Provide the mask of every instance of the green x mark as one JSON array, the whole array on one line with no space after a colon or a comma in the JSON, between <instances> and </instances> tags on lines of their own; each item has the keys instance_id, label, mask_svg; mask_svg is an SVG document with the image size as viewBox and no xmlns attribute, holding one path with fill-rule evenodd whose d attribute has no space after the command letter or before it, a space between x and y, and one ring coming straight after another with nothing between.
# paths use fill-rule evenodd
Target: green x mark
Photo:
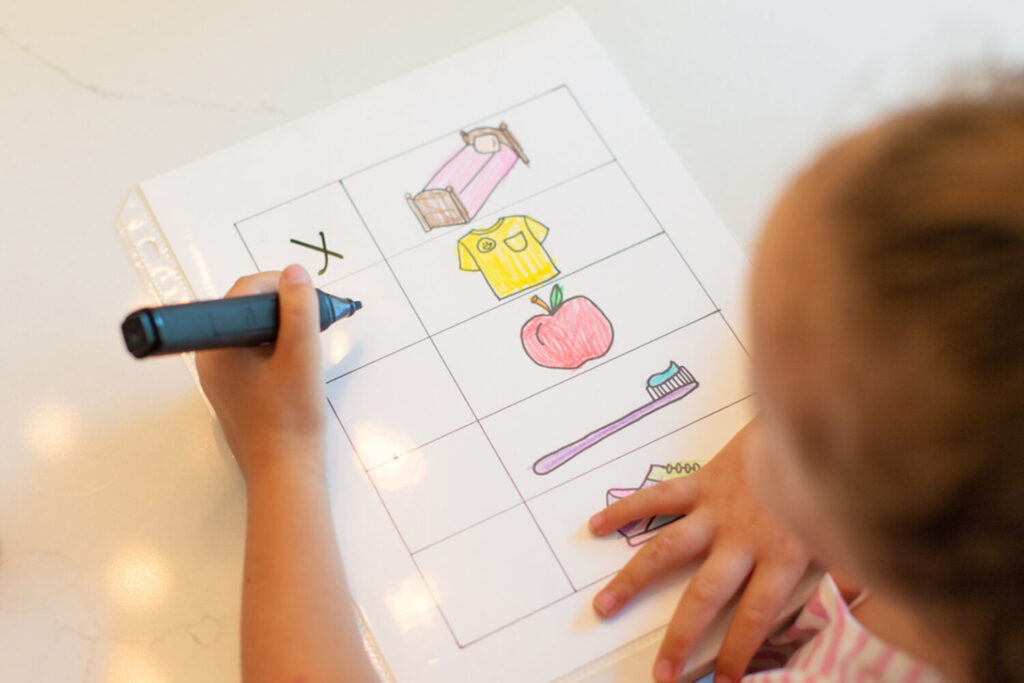
<instances>
[{"instance_id":1,"label":"green x mark","mask_svg":"<svg viewBox=\"0 0 1024 683\"><path fill-rule=\"evenodd\" d=\"M340 259L344 258L342 254L328 249L323 231L318 232L321 243L321 247L292 238L289 242L301 246L323 253L324 257L324 264L322 268L316 272L319 275L323 275L328 267L329 256L334 256Z\"/></svg>"}]
</instances>

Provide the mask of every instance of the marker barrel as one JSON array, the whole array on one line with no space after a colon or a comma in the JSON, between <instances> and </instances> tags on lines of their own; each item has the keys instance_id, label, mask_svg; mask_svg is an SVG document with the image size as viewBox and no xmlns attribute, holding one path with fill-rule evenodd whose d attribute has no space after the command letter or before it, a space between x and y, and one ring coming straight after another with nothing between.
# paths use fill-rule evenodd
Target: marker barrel
<instances>
[{"instance_id":1,"label":"marker barrel","mask_svg":"<svg viewBox=\"0 0 1024 683\"><path fill-rule=\"evenodd\" d=\"M121 326L128 350L138 358L142 357L239 346L257 346L276 341L280 319L279 299L277 293L272 293L142 309L130 314ZM361 303L327 294L317 289L321 332L340 318L348 317L361 307Z\"/></svg>"}]
</instances>

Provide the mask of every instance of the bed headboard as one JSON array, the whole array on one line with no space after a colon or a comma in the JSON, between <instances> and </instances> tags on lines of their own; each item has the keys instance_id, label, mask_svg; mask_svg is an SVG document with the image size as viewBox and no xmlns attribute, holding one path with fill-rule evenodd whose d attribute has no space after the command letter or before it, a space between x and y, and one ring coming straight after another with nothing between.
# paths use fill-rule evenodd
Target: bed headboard
<instances>
[{"instance_id":1,"label":"bed headboard","mask_svg":"<svg viewBox=\"0 0 1024 683\"><path fill-rule=\"evenodd\" d=\"M514 150L519 159L526 165L529 166L529 160L515 136L510 132L506 123L502 122L497 128L491 127L479 127L466 131L461 131L460 133L466 145L473 145L476 139L481 136L490 135L497 137L499 141Z\"/></svg>"}]
</instances>

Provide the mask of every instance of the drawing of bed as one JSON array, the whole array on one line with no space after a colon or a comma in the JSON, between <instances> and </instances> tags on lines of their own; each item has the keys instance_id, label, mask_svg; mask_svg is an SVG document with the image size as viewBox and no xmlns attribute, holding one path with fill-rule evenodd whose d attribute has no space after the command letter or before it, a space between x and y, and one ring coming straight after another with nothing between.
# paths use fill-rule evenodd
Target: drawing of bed
<instances>
[{"instance_id":1,"label":"drawing of bed","mask_svg":"<svg viewBox=\"0 0 1024 683\"><path fill-rule=\"evenodd\" d=\"M452 152L417 195L406 194L406 200L425 231L437 228L467 223L476 215L488 198L509 173L519 160L529 167L529 161L522 148L503 121L498 127L480 127L461 133L464 144Z\"/></svg>"}]
</instances>

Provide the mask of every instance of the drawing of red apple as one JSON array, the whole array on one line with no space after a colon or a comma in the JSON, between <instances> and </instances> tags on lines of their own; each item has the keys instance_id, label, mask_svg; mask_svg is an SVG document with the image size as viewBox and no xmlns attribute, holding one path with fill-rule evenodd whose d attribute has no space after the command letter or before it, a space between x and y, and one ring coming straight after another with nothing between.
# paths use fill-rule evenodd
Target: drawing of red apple
<instances>
[{"instance_id":1,"label":"drawing of red apple","mask_svg":"<svg viewBox=\"0 0 1024 683\"><path fill-rule=\"evenodd\" d=\"M608 319L593 301L584 296L575 296L563 301L563 291L561 285L557 284L552 288L549 305L535 295L529 300L545 309L546 314L534 316L525 323L521 331L522 344L527 355L538 365L551 368L576 369L588 361L605 355L610 348L614 335L612 326Z\"/></svg>"}]
</instances>

